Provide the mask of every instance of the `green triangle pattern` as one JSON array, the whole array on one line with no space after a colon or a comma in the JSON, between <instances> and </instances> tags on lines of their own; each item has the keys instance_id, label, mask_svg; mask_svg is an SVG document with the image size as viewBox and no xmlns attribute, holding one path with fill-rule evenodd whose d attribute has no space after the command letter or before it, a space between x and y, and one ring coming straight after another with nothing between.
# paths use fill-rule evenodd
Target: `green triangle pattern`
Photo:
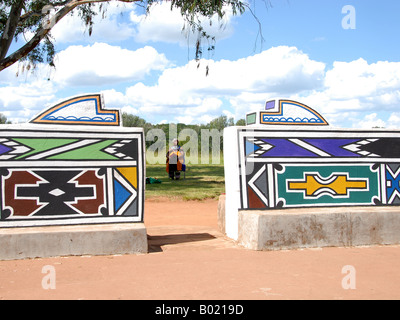
<instances>
[{"instance_id":1,"label":"green triangle pattern","mask_svg":"<svg viewBox=\"0 0 400 320\"><path fill-rule=\"evenodd\" d=\"M32 149L31 151L25 154L19 156L15 159L20 159L34 155L38 153L53 149L59 147L73 143L79 141L76 139L60 139L38 138L14 138L13 140L26 146Z\"/></svg>"},{"instance_id":2,"label":"green triangle pattern","mask_svg":"<svg viewBox=\"0 0 400 320\"><path fill-rule=\"evenodd\" d=\"M49 157L48 159L55 160L116 160L120 159L108 153L103 152L102 150L115 143L120 140L106 140L98 143L91 144L91 145L80 148L63 153Z\"/></svg>"}]
</instances>

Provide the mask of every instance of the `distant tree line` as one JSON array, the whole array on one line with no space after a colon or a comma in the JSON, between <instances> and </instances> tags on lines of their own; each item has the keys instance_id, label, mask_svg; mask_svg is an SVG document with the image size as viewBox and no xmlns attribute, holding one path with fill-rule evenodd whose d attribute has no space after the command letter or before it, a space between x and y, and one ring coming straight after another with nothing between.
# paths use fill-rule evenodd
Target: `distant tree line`
<instances>
[{"instance_id":1,"label":"distant tree line","mask_svg":"<svg viewBox=\"0 0 400 320\"><path fill-rule=\"evenodd\" d=\"M191 125L180 123L152 124L140 117L132 114L122 113L122 122L124 127L140 127L144 129L146 148L153 147L155 143L164 144L164 148L168 148L174 138L178 138L181 146L186 144L186 148L189 152L192 151L204 154L204 151L208 151L211 153L222 152L223 148L223 129L230 126L245 126L245 119L240 119L235 123L233 118L229 118L224 114L212 120L206 124L199 124ZM5 115L0 113L0 124L12 124ZM164 141L160 141L161 136Z\"/></svg>"},{"instance_id":2,"label":"distant tree line","mask_svg":"<svg viewBox=\"0 0 400 320\"><path fill-rule=\"evenodd\" d=\"M7 117L1 113L0 114L0 124L11 124L11 121L8 121Z\"/></svg>"},{"instance_id":3,"label":"distant tree line","mask_svg":"<svg viewBox=\"0 0 400 320\"><path fill-rule=\"evenodd\" d=\"M183 145L189 140L196 136L198 140L198 145L200 150L202 140L212 137L204 137L205 133L214 135L219 134L220 136L220 150L222 150L223 142L223 129L227 127L236 125L241 126L245 125L245 119L240 119L235 123L233 118L229 118L225 115L222 115L212 120L206 124L195 124L195 125L179 123L155 124L151 124L141 117L131 114L123 113L122 115L123 127L139 127L143 128L146 139L146 147L150 146L155 142L152 138L152 134L148 134L150 130L159 129L163 131L165 135L166 141L169 144L174 138L178 138L180 140L180 144ZM187 139L182 139L183 137Z\"/></svg>"}]
</instances>

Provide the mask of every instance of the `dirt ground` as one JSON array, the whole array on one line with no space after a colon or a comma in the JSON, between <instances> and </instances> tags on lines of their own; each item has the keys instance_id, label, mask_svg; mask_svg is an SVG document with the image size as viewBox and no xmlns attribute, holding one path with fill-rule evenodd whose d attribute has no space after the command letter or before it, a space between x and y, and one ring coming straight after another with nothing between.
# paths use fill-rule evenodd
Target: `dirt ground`
<instances>
[{"instance_id":1,"label":"dirt ground","mask_svg":"<svg viewBox=\"0 0 400 320\"><path fill-rule=\"evenodd\" d=\"M149 244L149 254L130 255L63 257L9 261L0 261L0 299L159 299L163 300L222 299L226 300L295 299L400 299L400 246L382 246L347 248L332 248L258 252L241 248L221 234L217 227L217 200L198 201L173 201L159 199L145 201L145 224L147 228ZM48 266L53 267L55 288L44 289L42 283L47 275ZM346 273L344 266L352 266L352 273ZM345 289L342 284L351 284L353 288Z\"/></svg>"}]
</instances>

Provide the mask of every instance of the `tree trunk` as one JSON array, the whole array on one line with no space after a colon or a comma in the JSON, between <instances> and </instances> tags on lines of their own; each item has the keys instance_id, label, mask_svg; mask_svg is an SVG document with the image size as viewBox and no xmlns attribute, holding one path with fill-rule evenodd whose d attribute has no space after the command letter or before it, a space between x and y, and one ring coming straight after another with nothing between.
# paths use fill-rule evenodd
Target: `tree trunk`
<instances>
[{"instance_id":1,"label":"tree trunk","mask_svg":"<svg viewBox=\"0 0 400 320\"><path fill-rule=\"evenodd\" d=\"M12 42L21 14L22 9L24 2L23 0L19 0L12 5L7 22L6 23L5 28L0 40L0 61L2 61L6 55Z\"/></svg>"},{"instance_id":2,"label":"tree trunk","mask_svg":"<svg viewBox=\"0 0 400 320\"><path fill-rule=\"evenodd\" d=\"M70 12L76 7L80 5L90 3L104 2L108 2L111 0L72 0L67 3L58 11L51 18L50 23L48 27L43 23L31 40L19 49L5 58L14 35L21 13L21 9L23 6L24 0L19 0L17 4L19 5L19 11L15 10L20 14L14 14L9 16L10 25L15 25L14 29L7 30L7 25L1 40L8 37L10 38L4 40L10 41L8 45L7 50L4 49L5 52L3 54L3 43L1 41L0 53L1 53L0 60L0 71L1 71L10 66L24 57L37 46L42 39L48 34L53 26L66 15ZM140 0L117 0L123 2L136 2ZM11 37L7 36L11 33Z\"/></svg>"}]
</instances>

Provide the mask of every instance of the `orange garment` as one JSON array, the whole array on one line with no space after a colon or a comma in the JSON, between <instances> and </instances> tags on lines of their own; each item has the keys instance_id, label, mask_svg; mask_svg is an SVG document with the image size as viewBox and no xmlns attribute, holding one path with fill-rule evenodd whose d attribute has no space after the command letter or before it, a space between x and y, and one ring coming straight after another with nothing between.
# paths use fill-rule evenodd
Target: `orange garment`
<instances>
[{"instance_id":1,"label":"orange garment","mask_svg":"<svg viewBox=\"0 0 400 320\"><path fill-rule=\"evenodd\" d=\"M167 153L166 167L166 171L169 172L170 165L176 164L176 171L184 171L186 170L184 153L180 146L173 146Z\"/></svg>"}]
</instances>

